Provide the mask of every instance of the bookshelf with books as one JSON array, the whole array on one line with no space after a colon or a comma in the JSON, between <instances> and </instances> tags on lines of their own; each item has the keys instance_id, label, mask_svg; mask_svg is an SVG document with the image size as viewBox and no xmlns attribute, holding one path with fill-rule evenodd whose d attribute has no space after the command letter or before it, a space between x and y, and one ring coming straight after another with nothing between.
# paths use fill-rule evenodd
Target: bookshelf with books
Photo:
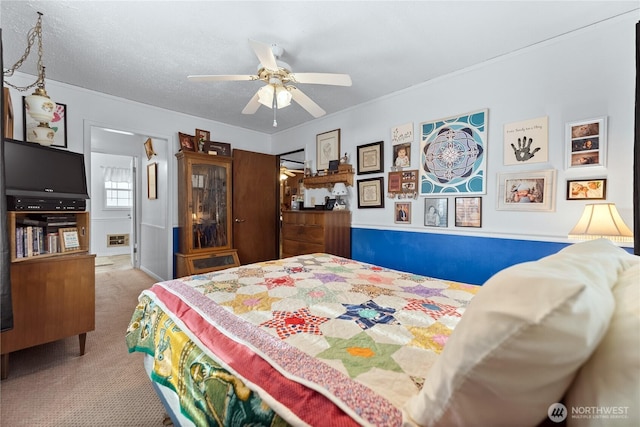
<instances>
[{"instance_id":1,"label":"bookshelf with books","mask_svg":"<svg viewBox=\"0 0 640 427\"><path fill-rule=\"evenodd\" d=\"M10 353L26 348L78 335L80 355L84 355L87 333L95 329L95 255L89 253L89 211L9 211L7 214L11 256L10 276L13 311L13 329L0 333L0 378L5 379L8 375Z\"/></svg>"},{"instance_id":2,"label":"bookshelf with books","mask_svg":"<svg viewBox=\"0 0 640 427\"><path fill-rule=\"evenodd\" d=\"M38 257L47 257L65 255L76 253L89 252L89 213L84 211L47 212L19 211L10 211L8 215L9 228L10 234L11 262L19 262Z\"/></svg>"}]
</instances>

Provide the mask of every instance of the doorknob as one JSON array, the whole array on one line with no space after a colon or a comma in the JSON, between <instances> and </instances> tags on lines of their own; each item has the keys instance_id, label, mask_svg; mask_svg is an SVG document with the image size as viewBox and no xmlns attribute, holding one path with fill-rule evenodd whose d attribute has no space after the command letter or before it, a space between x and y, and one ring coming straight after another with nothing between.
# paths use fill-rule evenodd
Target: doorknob
<instances>
[{"instance_id":1,"label":"doorknob","mask_svg":"<svg viewBox=\"0 0 640 427\"><path fill-rule=\"evenodd\" d=\"M246 221L246 220L241 219L237 218L236 217L234 221L237 223L247 222Z\"/></svg>"}]
</instances>

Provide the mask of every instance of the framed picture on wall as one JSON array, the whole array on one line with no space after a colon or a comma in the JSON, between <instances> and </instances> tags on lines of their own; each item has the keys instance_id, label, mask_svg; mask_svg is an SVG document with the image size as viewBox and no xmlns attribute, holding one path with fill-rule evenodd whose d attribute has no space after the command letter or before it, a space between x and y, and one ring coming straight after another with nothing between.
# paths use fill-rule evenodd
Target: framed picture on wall
<instances>
[{"instance_id":1,"label":"framed picture on wall","mask_svg":"<svg viewBox=\"0 0 640 427\"><path fill-rule=\"evenodd\" d=\"M394 222L398 224L411 223L411 202L396 202L394 212Z\"/></svg>"},{"instance_id":2,"label":"framed picture on wall","mask_svg":"<svg viewBox=\"0 0 640 427\"><path fill-rule=\"evenodd\" d=\"M316 164L318 171L329 169L329 162L332 160L339 160L340 156L340 129L336 129L325 133L318 134L316 138L316 147L317 151Z\"/></svg>"},{"instance_id":3,"label":"framed picture on wall","mask_svg":"<svg viewBox=\"0 0 640 427\"><path fill-rule=\"evenodd\" d=\"M357 181L358 197L358 208L384 208L384 177L379 177L377 178L365 179Z\"/></svg>"},{"instance_id":4,"label":"framed picture on wall","mask_svg":"<svg viewBox=\"0 0 640 427\"><path fill-rule=\"evenodd\" d=\"M155 162L147 165L147 177L148 195L148 199L153 200L157 199L157 165L159 165Z\"/></svg>"},{"instance_id":5,"label":"framed picture on wall","mask_svg":"<svg viewBox=\"0 0 640 427\"><path fill-rule=\"evenodd\" d=\"M383 141L382 141L361 145L357 147L357 174L361 174L378 173L383 171Z\"/></svg>"},{"instance_id":6,"label":"framed picture on wall","mask_svg":"<svg viewBox=\"0 0 640 427\"><path fill-rule=\"evenodd\" d=\"M424 225L434 227L448 227L448 198L425 198L425 212Z\"/></svg>"},{"instance_id":7,"label":"framed picture on wall","mask_svg":"<svg viewBox=\"0 0 640 427\"><path fill-rule=\"evenodd\" d=\"M606 165L606 146L607 142L606 138L607 134L606 129L606 116L597 118L574 122L567 123L566 128L567 168L580 168Z\"/></svg>"},{"instance_id":8,"label":"framed picture on wall","mask_svg":"<svg viewBox=\"0 0 640 427\"><path fill-rule=\"evenodd\" d=\"M602 200L606 199L606 179L591 179L587 180L567 180L567 200Z\"/></svg>"},{"instance_id":9,"label":"framed picture on wall","mask_svg":"<svg viewBox=\"0 0 640 427\"><path fill-rule=\"evenodd\" d=\"M482 197L455 197L455 227L481 227L482 213Z\"/></svg>"},{"instance_id":10,"label":"framed picture on wall","mask_svg":"<svg viewBox=\"0 0 640 427\"><path fill-rule=\"evenodd\" d=\"M556 169L545 170L511 173L502 173L498 174L498 191L497 210L535 211L553 211L555 207L555 183Z\"/></svg>"}]
</instances>

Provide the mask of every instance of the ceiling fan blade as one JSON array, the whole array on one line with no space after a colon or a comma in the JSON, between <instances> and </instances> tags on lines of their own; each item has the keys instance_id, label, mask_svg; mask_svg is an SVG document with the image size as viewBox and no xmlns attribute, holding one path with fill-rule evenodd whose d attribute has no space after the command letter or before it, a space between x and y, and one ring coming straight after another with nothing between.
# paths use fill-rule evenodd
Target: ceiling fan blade
<instances>
[{"instance_id":1,"label":"ceiling fan blade","mask_svg":"<svg viewBox=\"0 0 640 427\"><path fill-rule=\"evenodd\" d=\"M308 84L318 84L342 86L352 86L352 81L349 75L347 74L319 73L290 73L289 76L294 82Z\"/></svg>"},{"instance_id":2,"label":"ceiling fan blade","mask_svg":"<svg viewBox=\"0 0 640 427\"><path fill-rule=\"evenodd\" d=\"M257 80L260 78L255 75L191 75L187 76L188 80L197 82L204 81L246 81Z\"/></svg>"},{"instance_id":3,"label":"ceiling fan blade","mask_svg":"<svg viewBox=\"0 0 640 427\"><path fill-rule=\"evenodd\" d=\"M299 89L290 85L289 89L293 99L294 100L314 117L317 118L322 116L326 114L324 110Z\"/></svg>"},{"instance_id":4,"label":"ceiling fan blade","mask_svg":"<svg viewBox=\"0 0 640 427\"><path fill-rule=\"evenodd\" d=\"M271 46L266 44L249 39L249 42L259 60L263 67L269 70L277 71L279 67L276 62L276 59L271 48Z\"/></svg>"},{"instance_id":5,"label":"ceiling fan blade","mask_svg":"<svg viewBox=\"0 0 640 427\"><path fill-rule=\"evenodd\" d=\"M261 105L258 101L258 94L256 91L256 93L251 99L242 111L242 114L254 114L260 106Z\"/></svg>"}]
</instances>

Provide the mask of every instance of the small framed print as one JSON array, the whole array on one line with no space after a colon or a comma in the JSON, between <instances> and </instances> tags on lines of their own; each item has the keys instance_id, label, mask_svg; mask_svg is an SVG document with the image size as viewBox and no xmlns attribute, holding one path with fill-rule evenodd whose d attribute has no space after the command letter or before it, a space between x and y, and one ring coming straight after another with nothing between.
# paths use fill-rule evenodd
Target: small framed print
<instances>
[{"instance_id":1,"label":"small framed print","mask_svg":"<svg viewBox=\"0 0 640 427\"><path fill-rule=\"evenodd\" d=\"M211 141L204 141L203 152L212 155L231 156L231 145L228 143L219 142Z\"/></svg>"},{"instance_id":2,"label":"small framed print","mask_svg":"<svg viewBox=\"0 0 640 427\"><path fill-rule=\"evenodd\" d=\"M384 199L383 195L384 189L384 177L379 177L377 178L365 179L357 181L358 195L358 208L384 208Z\"/></svg>"},{"instance_id":3,"label":"small framed print","mask_svg":"<svg viewBox=\"0 0 640 427\"><path fill-rule=\"evenodd\" d=\"M340 156L340 129L330 131L316 135L316 142L317 156L316 163L318 171L329 169L329 162L332 160L339 160Z\"/></svg>"},{"instance_id":4,"label":"small framed print","mask_svg":"<svg viewBox=\"0 0 640 427\"><path fill-rule=\"evenodd\" d=\"M179 132L179 139L180 147L181 151L197 151L195 147L194 140L194 136Z\"/></svg>"},{"instance_id":5,"label":"small framed print","mask_svg":"<svg viewBox=\"0 0 640 427\"><path fill-rule=\"evenodd\" d=\"M544 170L514 173L502 173L498 174L498 191L497 210L536 211L553 211L555 207L555 183L556 169Z\"/></svg>"},{"instance_id":6,"label":"small framed print","mask_svg":"<svg viewBox=\"0 0 640 427\"><path fill-rule=\"evenodd\" d=\"M481 197L455 197L455 227L481 227L482 213L482 201Z\"/></svg>"},{"instance_id":7,"label":"small framed print","mask_svg":"<svg viewBox=\"0 0 640 427\"><path fill-rule=\"evenodd\" d=\"M72 228L61 228L58 230L59 234L60 248L62 252L66 252L81 249L80 244L78 233L78 229L74 227Z\"/></svg>"},{"instance_id":8,"label":"small framed print","mask_svg":"<svg viewBox=\"0 0 640 427\"><path fill-rule=\"evenodd\" d=\"M606 179L592 179L588 180L567 180L567 200L602 200L606 199Z\"/></svg>"},{"instance_id":9,"label":"small framed print","mask_svg":"<svg viewBox=\"0 0 640 427\"><path fill-rule=\"evenodd\" d=\"M448 198L425 198L425 212L424 225L434 227L448 227Z\"/></svg>"},{"instance_id":10,"label":"small framed print","mask_svg":"<svg viewBox=\"0 0 640 427\"><path fill-rule=\"evenodd\" d=\"M606 166L606 138L607 134L606 127L606 116L597 118L575 122L567 123L566 128L567 168L574 168L600 166Z\"/></svg>"},{"instance_id":11,"label":"small framed print","mask_svg":"<svg viewBox=\"0 0 640 427\"><path fill-rule=\"evenodd\" d=\"M411 223L411 202L396 202L394 211L395 219L395 223Z\"/></svg>"},{"instance_id":12,"label":"small framed print","mask_svg":"<svg viewBox=\"0 0 640 427\"><path fill-rule=\"evenodd\" d=\"M359 175L364 174L383 172L383 141L375 142L374 143L361 145L357 147L357 172Z\"/></svg>"},{"instance_id":13,"label":"small framed print","mask_svg":"<svg viewBox=\"0 0 640 427\"><path fill-rule=\"evenodd\" d=\"M154 162L147 166L147 173L148 195L148 199L153 200L157 199L157 166L158 164Z\"/></svg>"},{"instance_id":14,"label":"small framed print","mask_svg":"<svg viewBox=\"0 0 640 427\"><path fill-rule=\"evenodd\" d=\"M145 141L144 146L146 155L148 160L149 160L156 154L154 151L151 138L149 138Z\"/></svg>"},{"instance_id":15,"label":"small framed print","mask_svg":"<svg viewBox=\"0 0 640 427\"><path fill-rule=\"evenodd\" d=\"M195 141L200 142L208 141L211 139L210 136L210 131L200 129L196 129L195 132Z\"/></svg>"}]
</instances>

